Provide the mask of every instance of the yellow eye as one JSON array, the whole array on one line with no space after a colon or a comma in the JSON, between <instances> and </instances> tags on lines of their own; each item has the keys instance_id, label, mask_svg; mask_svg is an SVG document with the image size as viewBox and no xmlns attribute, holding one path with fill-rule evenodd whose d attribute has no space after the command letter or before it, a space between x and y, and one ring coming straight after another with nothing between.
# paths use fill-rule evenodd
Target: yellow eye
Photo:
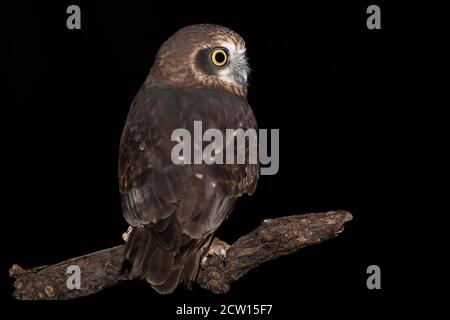
<instances>
[{"instance_id":1,"label":"yellow eye","mask_svg":"<svg viewBox=\"0 0 450 320\"><path fill-rule=\"evenodd\" d=\"M227 63L228 59L228 55L226 51L222 49L216 49L212 52L211 56L211 60L214 65L218 67L222 67Z\"/></svg>"}]
</instances>

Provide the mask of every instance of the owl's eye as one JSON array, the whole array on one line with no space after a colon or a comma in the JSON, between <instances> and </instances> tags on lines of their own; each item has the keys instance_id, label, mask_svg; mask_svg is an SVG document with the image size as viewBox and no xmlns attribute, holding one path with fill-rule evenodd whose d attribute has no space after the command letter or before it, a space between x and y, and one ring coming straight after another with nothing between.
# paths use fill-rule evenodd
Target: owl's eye
<instances>
[{"instance_id":1,"label":"owl's eye","mask_svg":"<svg viewBox=\"0 0 450 320\"><path fill-rule=\"evenodd\" d=\"M226 51L222 49L216 49L212 52L211 56L211 60L214 65L218 67L222 67L227 63L228 59L228 55Z\"/></svg>"}]
</instances>

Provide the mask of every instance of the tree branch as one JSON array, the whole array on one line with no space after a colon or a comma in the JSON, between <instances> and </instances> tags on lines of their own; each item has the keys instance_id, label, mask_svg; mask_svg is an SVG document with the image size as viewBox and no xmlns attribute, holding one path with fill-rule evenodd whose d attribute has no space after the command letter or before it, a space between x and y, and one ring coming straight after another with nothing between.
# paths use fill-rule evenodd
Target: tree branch
<instances>
[{"instance_id":1,"label":"tree branch","mask_svg":"<svg viewBox=\"0 0 450 320\"><path fill-rule=\"evenodd\" d=\"M294 252L303 247L318 244L328 239L336 237L343 229L344 224L352 219L352 215L345 211L329 211L331 212L290 216L264 220L258 228L237 240L228 250L225 264L216 256L210 256L199 270L197 282L201 287L210 290L215 293L226 293L229 289L231 283L237 280L252 269L265 262ZM14 286L16 290L13 294L16 299L29 300L61 300L72 299L89 295L128 279L126 272L122 270L124 244L67 260L57 264L25 270L16 264L12 266L9 272L11 276L15 278ZM81 273L81 289L69 289L66 283L71 273L67 273L67 268L71 265L76 265L80 267Z\"/></svg>"}]
</instances>

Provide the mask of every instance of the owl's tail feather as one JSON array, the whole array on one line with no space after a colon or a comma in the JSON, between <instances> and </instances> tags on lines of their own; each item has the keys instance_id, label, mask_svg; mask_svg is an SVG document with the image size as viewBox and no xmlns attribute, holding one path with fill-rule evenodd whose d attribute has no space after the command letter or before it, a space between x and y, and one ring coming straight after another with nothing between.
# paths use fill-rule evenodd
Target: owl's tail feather
<instances>
[{"instance_id":1,"label":"owl's tail feather","mask_svg":"<svg viewBox=\"0 0 450 320\"><path fill-rule=\"evenodd\" d=\"M131 233L125 247L125 257L132 265L129 275L130 280L135 278L144 279L160 294L167 294L173 292L180 282L184 281L189 288L191 282L195 280L199 263L199 254L195 253L191 254L185 262L181 263L172 255L157 245L156 241L152 238L152 234L144 228L134 228Z\"/></svg>"}]
</instances>

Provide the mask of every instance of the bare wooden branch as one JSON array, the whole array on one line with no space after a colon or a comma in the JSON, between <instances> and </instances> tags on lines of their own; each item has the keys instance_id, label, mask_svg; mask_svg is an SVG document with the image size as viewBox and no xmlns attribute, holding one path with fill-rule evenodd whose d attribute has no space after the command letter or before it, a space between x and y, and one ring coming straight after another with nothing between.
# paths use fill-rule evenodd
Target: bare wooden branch
<instances>
[{"instance_id":1,"label":"bare wooden branch","mask_svg":"<svg viewBox=\"0 0 450 320\"><path fill-rule=\"evenodd\" d=\"M201 287L210 290L215 293L226 293L229 289L231 283L237 280L252 269L265 262L294 252L303 247L318 244L328 239L336 237L343 229L344 224L352 219L352 215L346 211L332 211L330 212L290 216L274 219L265 219L258 228L234 242L228 250L225 264L216 256L209 257L198 273L197 282ZM9 273L15 280L14 285L15 289L14 298L25 300L67 300L89 295L128 279L126 272L122 270L124 244L67 260L57 264L25 270L16 264L12 266ZM81 273L81 289L69 289L67 282L70 275L67 271L70 265L79 266Z\"/></svg>"}]
</instances>

